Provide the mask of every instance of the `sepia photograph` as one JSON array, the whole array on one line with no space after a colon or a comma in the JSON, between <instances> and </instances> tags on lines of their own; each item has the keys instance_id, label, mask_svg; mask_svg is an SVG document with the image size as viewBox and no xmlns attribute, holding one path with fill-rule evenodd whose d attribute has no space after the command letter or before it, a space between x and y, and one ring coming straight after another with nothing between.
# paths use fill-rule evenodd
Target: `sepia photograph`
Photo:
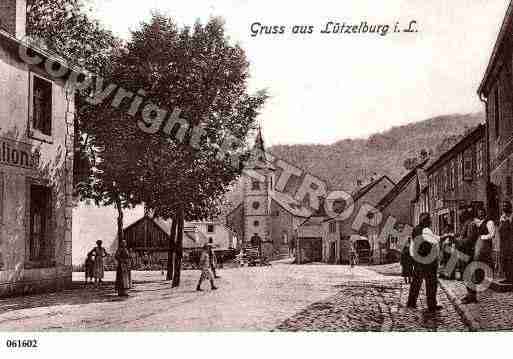
<instances>
[{"instance_id":1,"label":"sepia photograph","mask_svg":"<svg viewBox=\"0 0 513 359\"><path fill-rule=\"evenodd\" d=\"M132 345L143 343L133 332L172 335L176 333L230 333L233 342L246 333L267 333L273 339L295 332L287 342L293 347L307 331L345 338L349 333L512 332L513 320L513 0L266 1L232 0L171 1L167 0L0 0L0 353L39 351L47 334L72 335L69 344L126 332ZM213 345L208 353L226 350L225 345ZM248 344L232 351L242 358Z\"/></svg>"}]
</instances>

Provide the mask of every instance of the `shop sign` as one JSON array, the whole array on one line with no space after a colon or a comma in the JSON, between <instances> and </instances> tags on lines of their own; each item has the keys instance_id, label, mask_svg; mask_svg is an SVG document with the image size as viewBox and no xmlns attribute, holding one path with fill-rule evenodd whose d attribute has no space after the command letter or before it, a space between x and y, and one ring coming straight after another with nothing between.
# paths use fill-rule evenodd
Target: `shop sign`
<instances>
[{"instance_id":1,"label":"shop sign","mask_svg":"<svg viewBox=\"0 0 513 359\"><path fill-rule=\"evenodd\" d=\"M37 149L33 154L31 145L10 139L0 137L0 164L10 166L23 168L28 169L32 169L36 168L39 164L39 159L40 155Z\"/></svg>"}]
</instances>

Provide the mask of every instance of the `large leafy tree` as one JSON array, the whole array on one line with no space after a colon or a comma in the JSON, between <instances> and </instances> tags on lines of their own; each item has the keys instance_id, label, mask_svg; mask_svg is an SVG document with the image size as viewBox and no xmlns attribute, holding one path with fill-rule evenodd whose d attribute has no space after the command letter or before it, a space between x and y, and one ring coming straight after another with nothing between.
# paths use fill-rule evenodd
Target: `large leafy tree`
<instances>
[{"instance_id":1,"label":"large leafy tree","mask_svg":"<svg viewBox=\"0 0 513 359\"><path fill-rule=\"evenodd\" d=\"M227 137L232 136L239 140L230 148L244 159L248 135L255 126L256 117L266 98L265 92L258 92L254 95L248 93L249 64L242 48L229 42L225 34L223 21L214 17L205 24L198 22L192 27L179 28L172 19L156 13L149 22L141 24L140 29L132 33L132 39L123 51L119 52L112 67L111 80L121 87L134 93L143 90L147 101L170 112L178 108L182 110L181 116L188 124L184 137L179 136L177 127L165 132L165 122L157 133L146 133L139 128L144 119L139 111L133 118L127 115L130 103L123 104L118 108L105 108L94 125L99 129L108 129L114 124L112 118L121 119L116 145L112 144L111 130L99 130L96 140L101 148L114 150L120 153L116 146L124 146L123 156L132 162L121 171L107 169L114 165L110 161L102 160L97 177L97 185L102 188L114 182L119 184L126 180L124 184L126 200L133 203L142 203L157 216L167 219L173 217L178 224L173 285L179 285L179 269L181 265L181 239L183 220L202 219L215 216L218 212L221 197L240 173L242 166L233 166L232 158L218 156L220 148ZM205 132L201 140L193 149L190 142L193 127L201 123ZM106 151L100 156L106 156Z\"/></svg>"},{"instance_id":2,"label":"large leafy tree","mask_svg":"<svg viewBox=\"0 0 513 359\"><path fill-rule=\"evenodd\" d=\"M103 75L110 72L111 57L121 46L120 41L113 36L111 32L104 29L99 22L89 16L88 6L92 3L88 0L27 0L27 35L42 40L47 48L55 52L66 60L75 65L97 74ZM76 111L74 131L75 143L74 166L74 181L75 193L79 195L89 193L92 178L91 172L94 162L91 137L95 129L89 125L91 117L95 117L95 113L85 106L84 100L89 93L90 89L84 89L75 95Z\"/></svg>"}]
</instances>

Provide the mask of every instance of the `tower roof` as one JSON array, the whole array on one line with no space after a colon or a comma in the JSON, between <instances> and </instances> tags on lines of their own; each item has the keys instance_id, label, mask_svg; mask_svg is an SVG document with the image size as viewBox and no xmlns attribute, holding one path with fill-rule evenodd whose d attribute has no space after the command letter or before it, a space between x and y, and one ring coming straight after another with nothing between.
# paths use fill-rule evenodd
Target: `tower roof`
<instances>
[{"instance_id":1,"label":"tower roof","mask_svg":"<svg viewBox=\"0 0 513 359\"><path fill-rule=\"evenodd\" d=\"M254 169L264 169L275 170L269 155L268 155L266 151L261 128L259 125L257 135L255 139L255 143L251 152L249 162L246 167Z\"/></svg>"},{"instance_id":2,"label":"tower roof","mask_svg":"<svg viewBox=\"0 0 513 359\"><path fill-rule=\"evenodd\" d=\"M259 150L265 152L265 147L261 129L261 127L259 126L257 134L255 141L255 145L254 148Z\"/></svg>"}]
</instances>

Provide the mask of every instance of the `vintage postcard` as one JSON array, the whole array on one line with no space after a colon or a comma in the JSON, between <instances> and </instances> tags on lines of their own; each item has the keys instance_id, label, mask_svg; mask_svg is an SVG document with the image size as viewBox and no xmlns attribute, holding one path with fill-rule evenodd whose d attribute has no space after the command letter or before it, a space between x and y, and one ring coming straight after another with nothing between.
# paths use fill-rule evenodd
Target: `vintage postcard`
<instances>
[{"instance_id":1,"label":"vintage postcard","mask_svg":"<svg viewBox=\"0 0 513 359\"><path fill-rule=\"evenodd\" d=\"M510 331L513 327L513 3L508 0L265 1L0 0L0 331L6 334L0 345L7 353L38 348L38 337L23 333L174 332L294 332L433 332Z\"/></svg>"}]
</instances>

